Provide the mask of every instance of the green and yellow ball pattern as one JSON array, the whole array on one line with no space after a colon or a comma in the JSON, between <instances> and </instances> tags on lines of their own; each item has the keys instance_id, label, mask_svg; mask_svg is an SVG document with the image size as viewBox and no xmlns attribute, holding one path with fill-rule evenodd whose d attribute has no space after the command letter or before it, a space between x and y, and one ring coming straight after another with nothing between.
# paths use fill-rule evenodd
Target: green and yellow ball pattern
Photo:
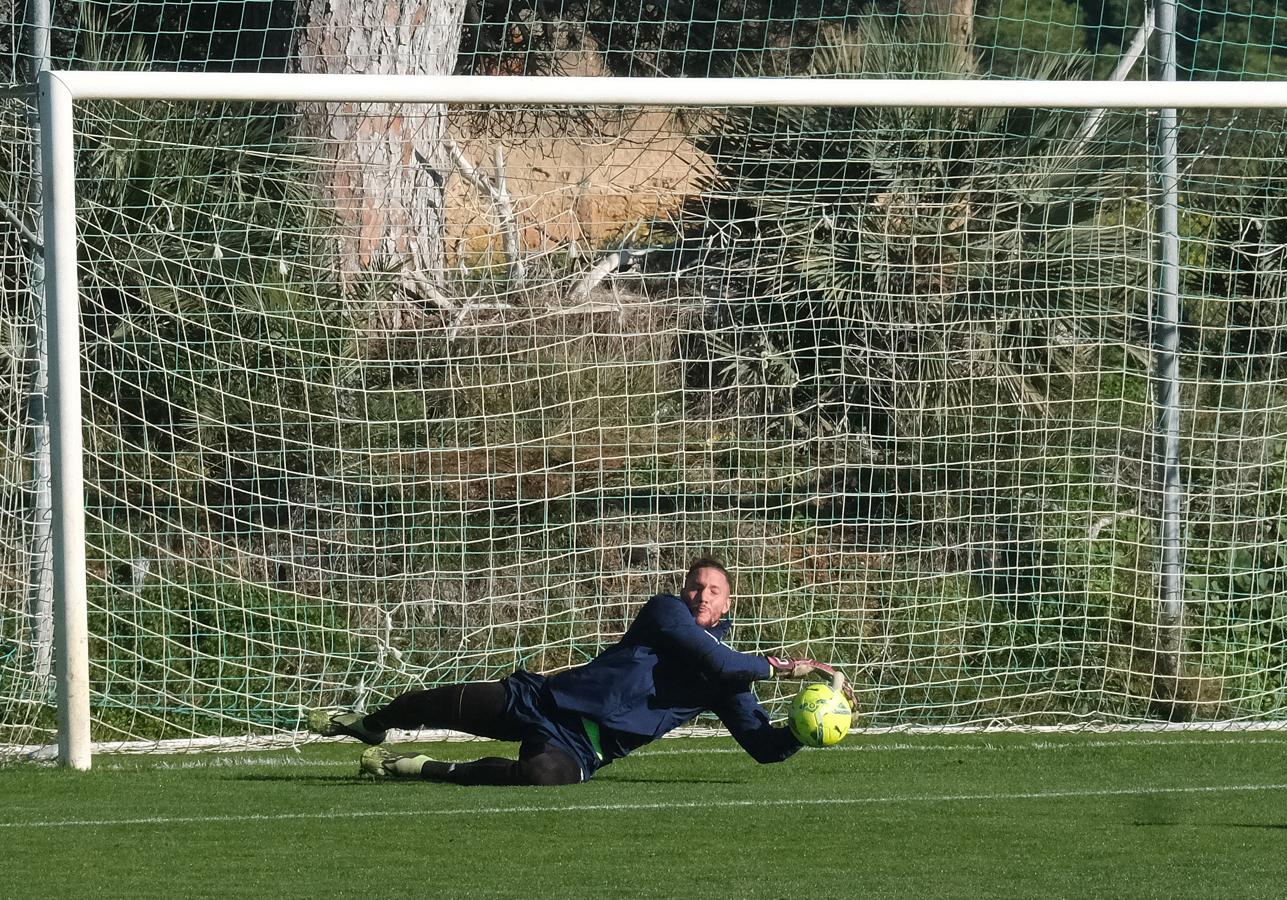
<instances>
[{"instance_id":1,"label":"green and yellow ball pattern","mask_svg":"<svg viewBox=\"0 0 1287 900\"><path fill-rule=\"evenodd\" d=\"M803 745L813 747L826 747L839 743L849 731L853 712L843 696L824 683L813 683L805 686L793 699L788 717L789 729Z\"/></svg>"}]
</instances>

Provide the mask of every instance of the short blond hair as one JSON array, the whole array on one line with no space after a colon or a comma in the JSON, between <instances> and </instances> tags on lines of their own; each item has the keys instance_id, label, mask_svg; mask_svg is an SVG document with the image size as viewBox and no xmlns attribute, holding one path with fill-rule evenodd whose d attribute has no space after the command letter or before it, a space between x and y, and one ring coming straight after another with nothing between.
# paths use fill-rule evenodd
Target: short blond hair
<instances>
[{"instance_id":1,"label":"short blond hair","mask_svg":"<svg viewBox=\"0 0 1287 900\"><path fill-rule=\"evenodd\" d=\"M687 585L696 573L703 569L714 569L720 571L729 582L731 587L731 576L728 570L724 564L715 558L707 556L703 556L696 559L691 562L684 579L684 584Z\"/></svg>"}]
</instances>

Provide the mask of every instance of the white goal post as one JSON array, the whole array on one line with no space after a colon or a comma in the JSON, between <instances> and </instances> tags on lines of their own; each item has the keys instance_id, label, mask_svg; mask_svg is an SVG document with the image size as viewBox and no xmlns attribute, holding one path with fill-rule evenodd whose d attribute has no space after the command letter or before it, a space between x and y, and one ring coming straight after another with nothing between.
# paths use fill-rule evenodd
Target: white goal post
<instances>
[{"instance_id":1,"label":"white goal post","mask_svg":"<svg viewBox=\"0 0 1287 900\"><path fill-rule=\"evenodd\" d=\"M44 71L38 85L43 163L44 236L50 372L49 377L54 529L54 583L60 762L80 770L90 767L90 635L87 579L82 387L82 303L79 279L76 179L93 173L76 173L73 144L77 103L90 100L203 102L210 101L443 104L526 106L944 108L1123 110L1200 109L1287 110L1287 83L1209 82L1045 82L964 80L559 78L218 74ZM1099 528L1116 527L1113 510L1102 510L1094 516ZM1129 209L1119 215L1134 229L1138 215Z\"/></svg>"}]
</instances>

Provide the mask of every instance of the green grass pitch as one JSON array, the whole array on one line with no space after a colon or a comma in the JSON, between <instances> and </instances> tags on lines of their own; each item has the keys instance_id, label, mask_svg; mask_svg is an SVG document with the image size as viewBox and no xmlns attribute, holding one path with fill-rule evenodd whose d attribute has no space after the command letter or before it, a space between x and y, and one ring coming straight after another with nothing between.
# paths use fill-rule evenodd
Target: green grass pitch
<instances>
[{"instance_id":1,"label":"green grass pitch","mask_svg":"<svg viewBox=\"0 0 1287 900\"><path fill-rule=\"evenodd\" d=\"M361 744L332 741L273 752L152 757L98 756L90 774L20 765L0 769L0 847L4 847L0 898L228 898L641 897L760 898L1003 897L1280 898L1287 895L1287 732L1242 733L851 736L837 749L805 751L784 764L759 767L724 738L665 740L611 766L588 784L561 789L468 788L422 783L375 783L355 775ZM442 759L494 754L496 745L452 743L428 748Z\"/></svg>"}]
</instances>

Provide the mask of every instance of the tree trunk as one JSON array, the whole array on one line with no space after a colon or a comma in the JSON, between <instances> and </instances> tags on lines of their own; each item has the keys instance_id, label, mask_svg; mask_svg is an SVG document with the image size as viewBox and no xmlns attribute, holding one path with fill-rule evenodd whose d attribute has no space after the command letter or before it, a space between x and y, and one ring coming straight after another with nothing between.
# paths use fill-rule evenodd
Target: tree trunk
<instances>
[{"instance_id":1,"label":"tree trunk","mask_svg":"<svg viewBox=\"0 0 1287 900\"><path fill-rule=\"evenodd\" d=\"M972 45L973 35L974 0L897 0L897 10L899 15L907 18L924 17L932 17L942 29L942 34L950 41L967 48Z\"/></svg>"},{"instance_id":2,"label":"tree trunk","mask_svg":"<svg viewBox=\"0 0 1287 900\"><path fill-rule=\"evenodd\" d=\"M344 269L351 272L378 263L408 260L411 269L435 283L443 266L443 174L450 170L445 148L446 110L445 106L332 103L301 110L304 132L325 142L325 154L335 162L329 185L339 221L350 233L343 251ZM465 0L299 0L297 67L303 73L452 74L458 50Z\"/></svg>"}]
</instances>

